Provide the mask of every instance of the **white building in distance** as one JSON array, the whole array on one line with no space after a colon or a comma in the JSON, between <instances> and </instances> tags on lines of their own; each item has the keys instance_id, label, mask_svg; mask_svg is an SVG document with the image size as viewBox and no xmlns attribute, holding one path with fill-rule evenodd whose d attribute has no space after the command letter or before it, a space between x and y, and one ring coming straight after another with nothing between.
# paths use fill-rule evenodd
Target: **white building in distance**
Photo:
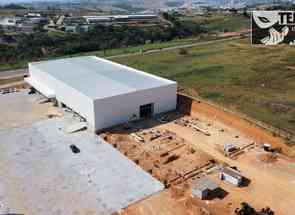
<instances>
[{"instance_id":1,"label":"white building in distance","mask_svg":"<svg viewBox=\"0 0 295 215\"><path fill-rule=\"evenodd\" d=\"M177 83L172 81L155 76L135 69L93 56L87 57L80 57L30 63L29 68L30 77L26 78L27 82L46 97L50 98L54 98L60 103L70 108L86 119L91 129L98 131L102 129L126 122L131 119L137 119L152 116L159 113L170 111L176 109L177 89Z\"/></svg>"},{"instance_id":2,"label":"white building in distance","mask_svg":"<svg viewBox=\"0 0 295 215\"><path fill-rule=\"evenodd\" d=\"M0 17L0 26L16 26L17 22L17 18L15 17Z\"/></svg>"}]
</instances>

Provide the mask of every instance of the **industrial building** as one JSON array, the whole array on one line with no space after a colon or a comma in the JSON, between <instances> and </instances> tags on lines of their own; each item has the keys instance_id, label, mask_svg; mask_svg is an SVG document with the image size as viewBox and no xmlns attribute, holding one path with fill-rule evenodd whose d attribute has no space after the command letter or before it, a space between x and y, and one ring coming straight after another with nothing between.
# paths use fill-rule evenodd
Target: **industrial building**
<instances>
[{"instance_id":1,"label":"industrial building","mask_svg":"<svg viewBox=\"0 0 295 215\"><path fill-rule=\"evenodd\" d=\"M0 26L16 26L17 21L16 17L0 17Z\"/></svg>"},{"instance_id":2,"label":"industrial building","mask_svg":"<svg viewBox=\"0 0 295 215\"><path fill-rule=\"evenodd\" d=\"M112 23L110 22L119 23L138 22L155 22L159 19L157 15L112 15L110 16L83 16L83 17L87 22L88 24L103 23Z\"/></svg>"},{"instance_id":3,"label":"industrial building","mask_svg":"<svg viewBox=\"0 0 295 215\"><path fill-rule=\"evenodd\" d=\"M47 61L37 62L29 64L29 77L25 79L29 84L42 94L48 98L55 99L63 106L67 106L86 120L90 129L96 131L132 120L153 116L160 113L170 111L176 109L177 89L177 84L176 82L165 79L122 65L107 60L92 56L88 56Z\"/></svg>"}]
</instances>

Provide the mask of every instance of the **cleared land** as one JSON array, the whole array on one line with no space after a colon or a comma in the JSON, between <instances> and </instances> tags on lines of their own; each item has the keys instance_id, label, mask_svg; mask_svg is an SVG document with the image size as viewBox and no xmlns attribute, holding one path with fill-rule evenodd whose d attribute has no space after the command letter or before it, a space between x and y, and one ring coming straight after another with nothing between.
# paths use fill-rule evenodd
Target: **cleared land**
<instances>
[{"instance_id":1,"label":"cleared land","mask_svg":"<svg viewBox=\"0 0 295 215\"><path fill-rule=\"evenodd\" d=\"M159 126L157 121L152 119L147 121L133 122L130 126L133 128L127 130L120 126L113 129L108 132L101 135L104 139L126 156L163 183L167 187L188 181L201 175L208 169L215 167L216 163L213 157L194 147L174 132L172 132Z\"/></svg>"},{"instance_id":2,"label":"cleared land","mask_svg":"<svg viewBox=\"0 0 295 215\"><path fill-rule=\"evenodd\" d=\"M294 160L288 158L280 154L274 155L261 149L261 145L246 132L242 132L234 127L219 120L200 112L192 112L192 116L181 116L174 119L170 122L156 125L148 126L147 130L141 127L141 132L146 133L151 129L155 131L162 130L169 131L179 138L183 138L183 141L198 152L212 156L217 161L216 166L190 178L174 184L164 192L162 192L129 207L124 211L123 215L141 215L160 214L164 215L179 214L193 214L202 215L201 210L207 210L213 215L225 215L232 214L235 209L239 207L241 202L247 202L258 210L267 206L271 207L277 215L291 215L293 211L292 205L294 204L295 194L294 190L295 170L293 166ZM206 200L200 200L195 198L191 198L191 189L203 175L206 175L215 181L221 189L220 195L212 199ZM236 187L231 184L220 180L218 176L218 168L219 164L232 166L236 167L247 180L244 186L240 187ZM184 170L189 166L186 162L181 162L186 155L186 152L181 152L178 160L171 161L168 165L173 173L178 167ZM234 145L239 149L241 153L234 157L225 156L220 147L229 143ZM154 146L154 141L149 138L142 142L136 143L145 147ZM160 147L167 142L163 141L156 146ZM162 164L159 168L164 169L166 164ZM196 126L203 131L197 130L193 127ZM183 119L187 124L180 123ZM129 137L134 137L132 131ZM151 152L151 157L157 153ZM125 141L125 146L130 143ZM124 154L129 157L129 153ZM254 141L255 145L251 145Z\"/></svg>"},{"instance_id":3,"label":"cleared land","mask_svg":"<svg viewBox=\"0 0 295 215\"><path fill-rule=\"evenodd\" d=\"M187 53L184 54L177 50L169 52L149 54L138 56L133 56L117 59L115 61L170 79L176 80L185 91L195 96L200 96L246 114L252 117L280 128L295 132L295 67L293 59L295 55L295 50L290 46L260 47L251 46L249 39L242 39L240 40L219 42L186 49Z\"/></svg>"},{"instance_id":4,"label":"cleared land","mask_svg":"<svg viewBox=\"0 0 295 215\"><path fill-rule=\"evenodd\" d=\"M229 215L245 200L258 210L269 205L279 215L292 215L295 196L294 182L295 178L294 160L279 154L273 154L266 152L260 147L263 142L256 139L253 130L244 129L231 121L231 117L224 115L222 119L219 110L214 110L195 100L190 107L190 115L172 112L166 114L164 118L144 120L133 122L113 128L100 135L114 147L102 143L87 131L70 134L65 133L64 128L78 121L66 112L62 117L33 123L49 116L47 107L50 103L38 104L38 97L34 95L27 95L24 91L2 95L0 99L13 101L10 105L11 111L3 109L4 113L12 118L15 111L29 116L28 120L20 115L16 119L21 119L19 124L12 126L20 128L10 130L10 124L0 132L0 176L5 179L0 182L0 213L59 214L63 213L72 214L109 214L121 208L128 206L124 211L123 215L171 215L176 213L180 215L203 215L202 211L209 211L213 215ZM218 196L207 200L201 200L191 197L192 187L205 176L210 177L221 187ZM218 177L221 166L235 166L248 180L245 186L237 187L222 181ZM223 149L224 144L231 144L237 147L239 153L234 156L225 156ZM69 146L74 143L82 151L78 154L73 154ZM16 108L21 103L25 103L29 108ZM30 108L34 103L40 113L35 112ZM164 188L159 181L167 187L165 191L157 193ZM277 139L271 136L267 140ZM279 146L271 142L273 147ZM34 207L37 201L39 207ZM24 121L30 124L24 125Z\"/></svg>"}]
</instances>

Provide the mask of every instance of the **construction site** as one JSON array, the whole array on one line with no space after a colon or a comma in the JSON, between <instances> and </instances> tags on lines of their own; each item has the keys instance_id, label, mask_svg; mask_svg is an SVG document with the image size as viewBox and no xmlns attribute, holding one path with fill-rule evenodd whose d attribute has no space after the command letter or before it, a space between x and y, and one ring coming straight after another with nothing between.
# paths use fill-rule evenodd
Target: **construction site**
<instances>
[{"instance_id":1,"label":"construction site","mask_svg":"<svg viewBox=\"0 0 295 215\"><path fill-rule=\"evenodd\" d=\"M52 73L47 64L34 65L44 70L44 77L40 77L41 71L34 71L31 81L37 89L27 84L0 89L0 100L1 122L0 127L0 178L0 214L12 214L49 215L56 214L119 215L235 215L242 214L241 203L246 204L258 215L293 215L293 206L295 198L295 173L294 146L286 145L283 139L235 114L202 100L184 95L176 92L176 83L171 81L143 74L139 71L110 64L95 58L83 58L69 60L67 65L75 64L72 68L81 66L88 70L88 75L96 78L91 87L97 87L96 83L102 79L112 83L98 86L109 89L108 95L99 90L95 92L71 78L73 73L67 73L68 77L61 81L58 73ZM118 69L141 80L142 84L151 83L157 87L145 88L122 76L120 80L116 74ZM86 65L101 63L108 67L109 72L98 77L94 68ZM125 90L127 94L121 95L117 88L110 88L113 83ZM83 101L93 105L93 113L88 113L89 106L82 106ZM75 100L70 100L72 87L76 89ZM52 85L52 77L59 77ZM75 75L83 75L79 69ZM109 110L100 110L101 105ZM142 100L142 96L153 101ZM42 81L48 76L48 82Z\"/></svg>"},{"instance_id":2,"label":"construction site","mask_svg":"<svg viewBox=\"0 0 295 215\"><path fill-rule=\"evenodd\" d=\"M138 128L134 132L124 134L124 128L117 128L100 136L127 157L164 184L166 188L197 178L211 169L215 167L215 160L209 155L201 151L173 132L161 127L151 128L146 129ZM133 125L134 127L141 126L146 123L157 123L155 119L154 122L137 123Z\"/></svg>"},{"instance_id":3,"label":"construction site","mask_svg":"<svg viewBox=\"0 0 295 215\"><path fill-rule=\"evenodd\" d=\"M215 109L215 114L207 115L206 111L213 108L211 105L198 101L191 100L189 105L183 101L190 98L179 95L178 100L178 110L161 115L155 118L129 122L112 128L100 133L99 136L147 172L164 184L166 190L160 194L154 196L129 207L124 211L123 215L144 214L163 214L167 215L178 214L235 214L242 201L247 202L256 209L266 210L265 207L270 207L275 210L276 214L292 214L290 209L282 206L286 204L292 205L293 200L283 194L294 195L293 191L288 190L288 186L294 186L294 177L295 169L291 167L294 160L281 152L287 150L286 146L276 138L266 132L239 118L241 125L236 127L220 119L221 115L227 120L231 117L228 113ZM211 180L217 187L214 194L203 200L193 195L193 191L199 183L205 183L201 186L205 186ZM230 179L222 179L221 174L225 174L241 182L236 182ZM270 189L273 195L269 197L263 197ZM199 111L199 106L206 109ZM264 178L273 182L267 183ZM255 136L251 131L255 128ZM281 191L273 194L274 190ZM281 172L279 177L275 174Z\"/></svg>"}]
</instances>

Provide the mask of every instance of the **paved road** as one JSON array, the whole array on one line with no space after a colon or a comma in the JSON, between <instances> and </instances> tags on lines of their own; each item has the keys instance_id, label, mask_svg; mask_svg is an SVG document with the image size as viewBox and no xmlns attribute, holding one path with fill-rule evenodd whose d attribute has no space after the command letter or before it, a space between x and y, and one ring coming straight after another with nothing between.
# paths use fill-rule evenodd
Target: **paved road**
<instances>
[{"instance_id":1,"label":"paved road","mask_svg":"<svg viewBox=\"0 0 295 215\"><path fill-rule=\"evenodd\" d=\"M176 46L160 49L155 49L151 50L141 53L139 52L127 54L123 54L107 57L105 58L109 59L126 57L131 56L141 55L155 53L160 52L171 51L176 50L182 48L189 48L204 45L216 43L220 42L233 40L241 38L238 35L237 37L233 37L215 40L202 42L199 42L191 44ZM2 79L13 78L22 76L28 74L28 69L17 69L19 70L0 71L0 79Z\"/></svg>"},{"instance_id":2,"label":"paved road","mask_svg":"<svg viewBox=\"0 0 295 215\"><path fill-rule=\"evenodd\" d=\"M27 74L28 74L28 69L20 69L16 70L1 71L3 72L0 71L0 79L4 79L17 77L23 76Z\"/></svg>"}]
</instances>

